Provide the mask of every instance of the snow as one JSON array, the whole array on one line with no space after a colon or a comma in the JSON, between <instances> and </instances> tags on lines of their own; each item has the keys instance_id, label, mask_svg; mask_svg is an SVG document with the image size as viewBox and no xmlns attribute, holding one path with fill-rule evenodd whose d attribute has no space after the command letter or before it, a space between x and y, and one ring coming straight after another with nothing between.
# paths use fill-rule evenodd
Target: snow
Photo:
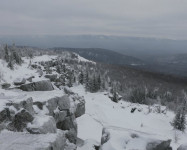
<instances>
[{"instance_id":1,"label":"snow","mask_svg":"<svg viewBox=\"0 0 187 150\"><path fill-rule=\"evenodd\" d=\"M102 129L103 127L109 130L112 138L110 140L107 144L104 144L104 150L114 150L112 149L123 150L125 146L127 150L134 149L145 149L145 145L151 140L149 139L156 140L166 140L170 139L172 140L171 144L174 150L176 150L181 144L185 144L187 140L187 133L178 132L178 140L175 144L175 131L170 123L174 117L174 113L168 110L166 114L158 113L154 112L148 113L148 105L143 105L135 104L123 101L116 103L112 102L104 92L93 93L85 92L84 88L80 84L79 86L75 86L71 88L73 92L77 93L81 96L84 96L86 103L86 111L85 115L81 116L82 117L77 118L78 128L78 137L84 140L93 139L94 141L101 142L101 137ZM132 133L136 133L140 137L135 139L130 136ZM133 113L131 113L131 109L135 107L138 109ZM124 141L129 141L126 145ZM154 105L152 109L155 107Z\"/></svg>"},{"instance_id":2,"label":"snow","mask_svg":"<svg viewBox=\"0 0 187 150\"><path fill-rule=\"evenodd\" d=\"M3 150L29 150L44 149L50 147L51 144L57 140L55 139L62 137L63 133L63 132L58 130L58 133L56 134L49 133L47 134L29 134L21 132L14 132L3 130L0 135L0 149Z\"/></svg>"},{"instance_id":3,"label":"snow","mask_svg":"<svg viewBox=\"0 0 187 150\"><path fill-rule=\"evenodd\" d=\"M88 115L86 114L81 117L77 118L78 126L78 137L84 140L91 139L99 143L100 143L101 139L102 132L101 132L103 127L102 126L101 124L96 121L91 117ZM96 129L98 130L95 130Z\"/></svg>"},{"instance_id":4,"label":"snow","mask_svg":"<svg viewBox=\"0 0 187 150\"><path fill-rule=\"evenodd\" d=\"M187 134L173 130L173 128L170 124L174 117L174 112L169 111L165 114L160 114L153 110L151 113L148 113L148 106L146 105L133 104L128 102L122 101L115 103L111 101L106 92L90 93L85 91L84 87L80 85L77 85L69 89L85 98L86 102L86 113L77 119L78 127L78 138L85 140L84 145L77 150L92 150L94 145L99 145L101 141L102 129L106 128L110 134L110 140L103 145L103 150L114 150L112 149L123 150L126 148L127 150L134 149L139 149L143 150L148 142L155 140L165 140L172 139L171 146L175 150L182 144L187 144ZM43 147L47 146L52 141L54 141L57 136L56 134L36 135L31 135L23 133L15 133L6 131L2 131L0 135L0 145L1 149L21 149L21 144L27 146L23 148L29 150L33 149L33 143L37 148L42 145ZM55 97L64 95L65 94L62 90L56 89L52 91L42 91L26 92L19 90L5 90L0 88L0 112L5 107L7 102L19 102L25 100L30 97L32 97L34 102L37 101L43 102ZM14 70L7 69L7 63L0 59L0 83L5 83L3 82L11 83L13 88L13 80L35 76L34 81L47 80L43 77L40 77L36 70L28 67L30 59L23 58L24 62L22 66L16 65ZM45 105L41 111L37 106L33 106L35 111L38 115L30 126L37 127L45 123L49 118L44 115L49 113ZM58 57L56 56L42 55L44 56L37 56L32 59L32 62L36 64L41 61L49 61ZM78 61L88 62L92 62L78 55ZM134 113L131 113L131 109L135 107L137 108ZM72 103L71 103L71 109L76 106ZM17 110L13 107L11 107L12 112ZM138 135L133 139L132 134ZM155 105L151 108L154 109Z\"/></svg>"},{"instance_id":5,"label":"snow","mask_svg":"<svg viewBox=\"0 0 187 150\"><path fill-rule=\"evenodd\" d=\"M93 61L89 61L91 60L86 59L83 57L75 53L74 54L78 57L78 61L85 62L89 62L95 64L95 62Z\"/></svg>"}]
</instances>

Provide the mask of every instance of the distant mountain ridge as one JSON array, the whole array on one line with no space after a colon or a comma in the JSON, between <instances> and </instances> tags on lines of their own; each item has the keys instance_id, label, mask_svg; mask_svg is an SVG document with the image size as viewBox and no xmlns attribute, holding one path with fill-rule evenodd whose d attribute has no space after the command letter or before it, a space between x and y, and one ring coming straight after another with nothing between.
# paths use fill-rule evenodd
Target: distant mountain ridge
<instances>
[{"instance_id":1,"label":"distant mountain ridge","mask_svg":"<svg viewBox=\"0 0 187 150\"><path fill-rule=\"evenodd\" d=\"M106 49L94 48L69 48L55 47L57 48L52 48L56 51L68 51L77 53L81 56L87 59L98 62L109 64L122 65L139 66L144 65L145 63L145 62L135 57L122 54L119 53L111 50Z\"/></svg>"}]
</instances>

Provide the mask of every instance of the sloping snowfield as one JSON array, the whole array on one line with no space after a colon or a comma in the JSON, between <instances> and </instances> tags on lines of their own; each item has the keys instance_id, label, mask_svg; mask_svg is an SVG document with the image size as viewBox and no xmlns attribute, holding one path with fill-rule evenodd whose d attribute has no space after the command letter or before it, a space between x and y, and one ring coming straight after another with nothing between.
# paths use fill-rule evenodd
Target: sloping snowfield
<instances>
[{"instance_id":1,"label":"sloping snowfield","mask_svg":"<svg viewBox=\"0 0 187 150\"><path fill-rule=\"evenodd\" d=\"M102 129L105 128L109 131L111 135L110 137L110 141L103 145L103 150L122 150L126 149L128 150L132 149L145 150L146 143L156 140L165 140L172 139L171 146L175 150L182 144L187 144L187 133L176 132L173 128L170 123L174 119L174 114L168 110L166 114L154 112L148 113L148 106L144 105L134 104L128 102L122 101L118 103L112 102L104 92L96 93L97 94L86 92L82 86L78 86L70 88L75 92L85 97L86 103L86 114L77 119L78 125L78 137L84 140L88 140L95 141L98 143L101 141ZM133 113L131 113L131 109L135 107L138 109ZM83 146L80 150L87 150ZM177 141L175 140L177 136Z\"/></svg>"}]
</instances>

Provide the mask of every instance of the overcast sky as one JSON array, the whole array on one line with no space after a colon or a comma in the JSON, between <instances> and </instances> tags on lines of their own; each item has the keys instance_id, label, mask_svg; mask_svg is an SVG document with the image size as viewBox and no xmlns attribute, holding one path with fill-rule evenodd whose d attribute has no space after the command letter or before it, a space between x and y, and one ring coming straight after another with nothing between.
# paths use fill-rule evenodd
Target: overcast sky
<instances>
[{"instance_id":1,"label":"overcast sky","mask_svg":"<svg viewBox=\"0 0 187 150\"><path fill-rule=\"evenodd\" d=\"M0 0L0 35L58 35L81 34L117 35L128 36L137 36L156 37L178 39L187 39L187 0Z\"/></svg>"}]
</instances>

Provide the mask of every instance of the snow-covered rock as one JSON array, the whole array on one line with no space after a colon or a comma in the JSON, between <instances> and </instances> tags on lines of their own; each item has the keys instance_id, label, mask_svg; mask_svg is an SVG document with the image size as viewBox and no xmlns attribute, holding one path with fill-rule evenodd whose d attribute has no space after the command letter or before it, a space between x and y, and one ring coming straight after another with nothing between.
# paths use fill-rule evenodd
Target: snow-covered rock
<instances>
[{"instance_id":1,"label":"snow-covered rock","mask_svg":"<svg viewBox=\"0 0 187 150\"><path fill-rule=\"evenodd\" d=\"M43 116L36 116L32 122L28 124L27 128L28 129L26 130L32 134L42 134L51 133L55 133L57 132L56 123L53 117L45 115L41 115Z\"/></svg>"},{"instance_id":2,"label":"snow-covered rock","mask_svg":"<svg viewBox=\"0 0 187 150\"><path fill-rule=\"evenodd\" d=\"M7 130L22 132L27 125L27 123L32 122L34 118L29 112L24 109L22 110L16 114L15 115L11 123L9 123L7 127L9 129Z\"/></svg>"},{"instance_id":3,"label":"snow-covered rock","mask_svg":"<svg viewBox=\"0 0 187 150\"><path fill-rule=\"evenodd\" d=\"M45 78L51 79L49 80L52 82L56 81L57 77L57 74L50 74L52 75L48 74L44 76L46 77Z\"/></svg>"},{"instance_id":4,"label":"snow-covered rock","mask_svg":"<svg viewBox=\"0 0 187 150\"><path fill-rule=\"evenodd\" d=\"M16 78L14 81L14 85L17 85L15 86L21 85L26 83L26 79L24 78Z\"/></svg>"},{"instance_id":5,"label":"snow-covered rock","mask_svg":"<svg viewBox=\"0 0 187 150\"><path fill-rule=\"evenodd\" d=\"M47 101L47 105L46 103L48 110L49 108L49 114L52 115L54 114L54 111L59 111L57 110L61 111L65 111L69 112L70 106L70 101L67 95L65 95L61 97L55 97L48 100Z\"/></svg>"},{"instance_id":6,"label":"snow-covered rock","mask_svg":"<svg viewBox=\"0 0 187 150\"><path fill-rule=\"evenodd\" d=\"M64 150L66 143L66 139L65 134L62 130L61 132L59 129L57 133L39 134L30 134L19 132L2 131L0 135L0 149L3 150Z\"/></svg>"},{"instance_id":7,"label":"snow-covered rock","mask_svg":"<svg viewBox=\"0 0 187 150\"><path fill-rule=\"evenodd\" d=\"M7 89L12 85L8 83L4 83L2 84L1 85L2 89Z\"/></svg>"},{"instance_id":8,"label":"snow-covered rock","mask_svg":"<svg viewBox=\"0 0 187 150\"><path fill-rule=\"evenodd\" d=\"M148 143L146 147L146 150L172 150L172 148L170 146L171 140L166 140L168 141L156 141Z\"/></svg>"},{"instance_id":9,"label":"snow-covered rock","mask_svg":"<svg viewBox=\"0 0 187 150\"><path fill-rule=\"evenodd\" d=\"M50 81L46 80L42 80L44 81L40 81L26 84L20 86L20 89L24 91L50 91L54 90L54 89Z\"/></svg>"}]
</instances>

